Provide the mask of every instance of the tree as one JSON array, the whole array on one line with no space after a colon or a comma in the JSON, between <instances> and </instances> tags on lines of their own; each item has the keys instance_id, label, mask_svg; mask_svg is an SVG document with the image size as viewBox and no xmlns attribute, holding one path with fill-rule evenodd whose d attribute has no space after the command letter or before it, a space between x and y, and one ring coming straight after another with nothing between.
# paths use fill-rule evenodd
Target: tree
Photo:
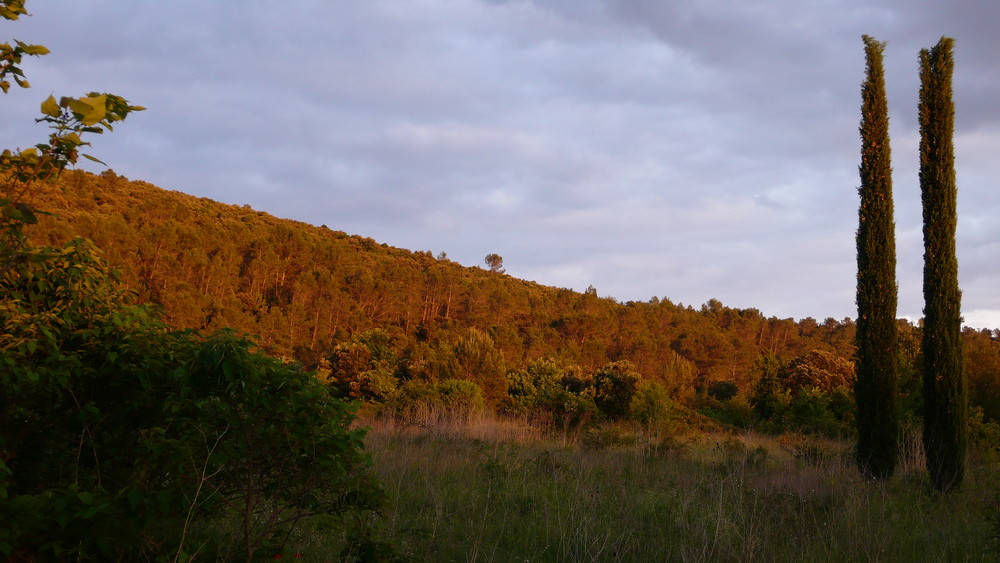
<instances>
[{"instance_id":1,"label":"tree","mask_svg":"<svg viewBox=\"0 0 1000 563\"><path fill-rule=\"evenodd\" d=\"M92 244L77 238L63 248L28 247L0 279L0 473L0 557L16 560L144 560L212 543L211 549L241 549L249 559L259 547L281 541L310 517L337 518L347 512L375 507L381 495L362 449L363 432L349 428L354 417L350 405L334 397L312 374L252 350L253 344L226 331L205 339L191 331L174 331L165 326L154 308L134 304L135 296L121 288L115 273ZM221 533L206 524L226 518L238 526L239 534Z\"/></svg>"},{"instance_id":2,"label":"tree","mask_svg":"<svg viewBox=\"0 0 1000 563\"><path fill-rule=\"evenodd\" d=\"M595 392L594 400L599 409L611 420L620 420L629 416L631 403L639 382L639 378L632 363L628 361L617 361L602 366L594 376L593 381Z\"/></svg>"},{"instance_id":3,"label":"tree","mask_svg":"<svg viewBox=\"0 0 1000 563\"><path fill-rule=\"evenodd\" d=\"M897 361L898 341L896 319L897 295L895 242L888 114L882 59L885 44L865 35L866 79L862 85L861 149L859 226L857 233L857 303L858 309L855 395L858 437L857 463L862 474L870 478L883 479L891 477L895 470L898 454L899 412L897 397Z\"/></svg>"},{"instance_id":4,"label":"tree","mask_svg":"<svg viewBox=\"0 0 1000 563\"><path fill-rule=\"evenodd\" d=\"M788 393L783 389L782 380L787 367L784 362L773 353L769 352L758 356L751 369L755 374L756 381L753 388L753 393L750 399L750 403L756 416L763 421L769 421L781 416L788 399Z\"/></svg>"},{"instance_id":5,"label":"tree","mask_svg":"<svg viewBox=\"0 0 1000 563\"><path fill-rule=\"evenodd\" d=\"M0 558L7 560L189 560L202 550L222 556L234 537L216 527L226 518L240 526L240 548L249 560L260 546L286 541L304 519L319 515L328 521L356 508L367 509L377 504L381 495L362 449L362 431L351 430L352 406L333 397L312 374L259 353L250 342L225 333L203 340L196 332L169 330L154 307L138 305L93 244L78 238L61 248L31 246L24 232L40 213L27 199L77 161L83 133L101 133L139 108L112 94L91 93L81 98L48 98L41 104L42 121L52 129L48 143L0 154L0 497ZM9 90L8 75L21 87L29 86L18 66L23 55L45 55L45 48L19 42L0 45L0 88ZM0 16L13 21L25 13L24 0L0 0Z\"/></svg>"},{"instance_id":6,"label":"tree","mask_svg":"<svg viewBox=\"0 0 1000 563\"><path fill-rule=\"evenodd\" d=\"M953 40L943 36L934 48L920 51L920 73L921 83L919 103L920 145L920 182L923 212L925 325L922 344L924 360L924 441L928 469L934 486L943 492L960 486L963 479L968 433L966 384L963 371L961 331L961 293L959 289L955 236L957 221L957 191L955 177L953 140L954 106L952 98Z\"/></svg>"},{"instance_id":7,"label":"tree","mask_svg":"<svg viewBox=\"0 0 1000 563\"><path fill-rule=\"evenodd\" d=\"M130 112L144 110L141 106L130 105L124 98L111 94L92 92L80 98L62 97L58 101L51 95L41 103L42 117L35 121L47 123L51 130L48 141L23 150L4 150L0 155L0 273L9 267L16 253L25 243L24 226L37 223L38 210L32 206L30 200L34 185L40 182L51 182L65 169L78 161L80 148L89 145L81 136L86 133L100 133L113 130L112 123L124 120ZM7 43L0 44L0 90L7 94L11 85L8 78L12 78L19 87L26 88L31 87L19 66L24 56L41 56L49 53L48 48L15 40L14 47ZM9 20L17 20L22 15L26 15L25 0L0 0L0 17ZM83 153L84 158L101 162L92 156Z\"/></svg>"},{"instance_id":8,"label":"tree","mask_svg":"<svg viewBox=\"0 0 1000 563\"><path fill-rule=\"evenodd\" d=\"M505 270L503 267L503 259L500 255L495 253L490 253L485 258L485 262L489 267L490 271L501 274L505 272Z\"/></svg>"}]
</instances>

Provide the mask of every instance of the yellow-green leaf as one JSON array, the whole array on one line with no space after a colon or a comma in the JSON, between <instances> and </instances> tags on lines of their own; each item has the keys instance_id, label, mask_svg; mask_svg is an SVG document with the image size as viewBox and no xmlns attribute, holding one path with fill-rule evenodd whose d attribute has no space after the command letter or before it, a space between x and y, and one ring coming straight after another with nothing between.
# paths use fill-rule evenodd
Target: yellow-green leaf
<instances>
[{"instance_id":1,"label":"yellow-green leaf","mask_svg":"<svg viewBox=\"0 0 1000 563\"><path fill-rule=\"evenodd\" d=\"M52 117L59 117L61 112L59 106L54 97L55 96L50 95L46 100L42 102L41 107L41 112Z\"/></svg>"},{"instance_id":2,"label":"yellow-green leaf","mask_svg":"<svg viewBox=\"0 0 1000 563\"><path fill-rule=\"evenodd\" d=\"M24 45L23 47L26 54L36 56L45 55L50 53L49 49L42 45Z\"/></svg>"},{"instance_id":3,"label":"yellow-green leaf","mask_svg":"<svg viewBox=\"0 0 1000 563\"><path fill-rule=\"evenodd\" d=\"M106 114L106 94L92 97L85 97L80 100L92 109L88 112L81 112L83 115L81 122L86 125L93 125L98 123L104 119Z\"/></svg>"}]
</instances>

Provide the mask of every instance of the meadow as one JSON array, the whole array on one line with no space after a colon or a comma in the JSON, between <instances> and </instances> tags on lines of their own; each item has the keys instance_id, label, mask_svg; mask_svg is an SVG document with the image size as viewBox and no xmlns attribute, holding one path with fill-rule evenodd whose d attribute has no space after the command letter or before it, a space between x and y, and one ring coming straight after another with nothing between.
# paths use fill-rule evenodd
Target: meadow
<instances>
[{"instance_id":1,"label":"meadow","mask_svg":"<svg viewBox=\"0 0 1000 563\"><path fill-rule=\"evenodd\" d=\"M1000 505L997 458L976 453L971 461L969 477L961 491L946 495L935 493L922 466L919 435L910 432L905 462L895 477L884 484L862 480L852 462L849 443L791 434L776 436L753 433L688 433L631 425L606 426L572 434L544 431L523 421L476 415L464 420L428 416L423 421L370 420L366 443L387 496L385 507L369 533L369 544L403 560L431 561L1000 561ZM334 552L342 537L315 536L302 553Z\"/></svg>"}]
</instances>

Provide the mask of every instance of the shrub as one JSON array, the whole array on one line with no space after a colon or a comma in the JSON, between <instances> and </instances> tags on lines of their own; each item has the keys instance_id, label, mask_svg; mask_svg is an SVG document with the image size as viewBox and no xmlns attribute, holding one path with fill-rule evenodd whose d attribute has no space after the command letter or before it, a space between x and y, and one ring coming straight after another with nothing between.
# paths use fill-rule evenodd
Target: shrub
<instances>
[{"instance_id":1,"label":"shrub","mask_svg":"<svg viewBox=\"0 0 1000 563\"><path fill-rule=\"evenodd\" d=\"M451 414L466 418L471 414L483 412L485 405L482 388L474 382L456 379L439 381L436 386L442 406Z\"/></svg>"},{"instance_id":2,"label":"shrub","mask_svg":"<svg viewBox=\"0 0 1000 563\"><path fill-rule=\"evenodd\" d=\"M739 389L735 381L731 380L718 380L710 383L707 390L707 395L710 397L719 401L726 401L731 399L739 393Z\"/></svg>"},{"instance_id":3,"label":"shrub","mask_svg":"<svg viewBox=\"0 0 1000 563\"><path fill-rule=\"evenodd\" d=\"M606 365L599 369L594 376L594 402L604 415L613 420L620 420L628 416L632 400L637 388L639 378L631 362L625 361L618 361Z\"/></svg>"},{"instance_id":4,"label":"shrub","mask_svg":"<svg viewBox=\"0 0 1000 563\"><path fill-rule=\"evenodd\" d=\"M560 391L562 374L555 361L550 358L544 358L531 362L522 369L508 372L506 376L508 393L514 412L530 412L545 405L551 397Z\"/></svg>"},{"instance_id":5,"label":"shrub","mask_svg":"<svg viewBox=\"0 0 1000 563\"><path fill-rule=\"evenodd\" d=\"M630 411L633 419L647 425L652 425L667 422L678 406L670 399L668 390L660 382L643 381L638 384L630 405Z\"/></svg>"},{"instance_id":6,"label":"shrub","mask_svg":"<svg viewBox=\"0 0 1000 563\"><path fill-rule=\"evenodd\" d=\"M235 548L248 558L262 546L293 533L306 516L336 517L349 509L374 507L380 496L362 451L362 433L348 429L353 413L309 373L253 351L252 343L226 332L204 340L195 333L168 330L151 309L132 305L131 296L116 285L116 276L89 243L77 239L64 248L25 248L0 278L0 419L0 498L0 554L20 559L67 559L134 560L184 555L197 535L199 545ZM238 534L216 533L213 526L222 521L236 522Z\"/></svg>"}]
</instances>

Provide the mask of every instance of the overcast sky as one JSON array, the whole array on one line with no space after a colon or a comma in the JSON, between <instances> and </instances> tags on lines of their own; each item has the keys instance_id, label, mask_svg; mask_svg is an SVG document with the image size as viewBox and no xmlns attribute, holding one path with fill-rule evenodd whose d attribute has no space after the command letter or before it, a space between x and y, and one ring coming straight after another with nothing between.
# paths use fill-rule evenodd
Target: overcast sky
<instances>
[{"instance_id":1,"label":"overcast sky","mask_svg":"<svg viewBox=\"0 0 1000 563\"><path fill-rule=\"evenodd\" d=\"M919 318L922 310L922 248L916 124L918 52L945 35L955 38L956 165L959 188L958 252L964 314L970 326L1000 328L1000 3L995 0L779 0L689 0L30 0L31 18L2 23L0 38L45 44L53 54L24 64L33 88L3 98L0 147L29 147L45 135L31 119L47 95L79 95L92 90L114 92L148 108L94 143L93 152L120 174L175 190L365 236L399 247L441 253L467 266L482 265L485 255L498 252L511 276L581 291L592 284L600 294L624 301L663 297L696 307L713 297L732 307L755 307L770 317L856 317L855 292L860 85L864 77L863 33L887 42L885 65L891 117L898 256L899 316Z\"/></svg>"}]
</instances>

